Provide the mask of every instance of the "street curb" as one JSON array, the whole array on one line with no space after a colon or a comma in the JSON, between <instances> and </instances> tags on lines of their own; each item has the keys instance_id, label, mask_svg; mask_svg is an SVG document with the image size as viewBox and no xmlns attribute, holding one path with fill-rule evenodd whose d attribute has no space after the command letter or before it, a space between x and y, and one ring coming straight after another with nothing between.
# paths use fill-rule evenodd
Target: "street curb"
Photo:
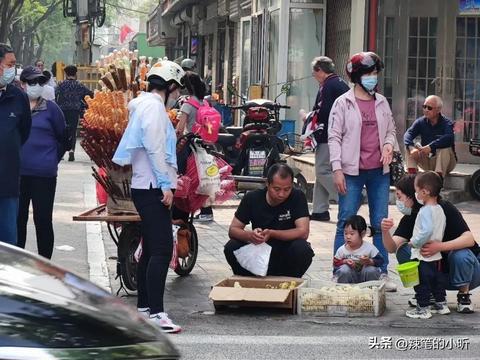
<instances>
[{"instance_id":1,"label":"street curb","mask_svg":"<svg viewBox=\"0 0 480 360\"><path fill-rule=\"evenodd\" d=\"M106 262L106 255L102 237L101 222L90 222L86 221L87 258L89 267L89 279L94 283L110 293L112 292L110 284L108 268ZM92 208L97 206L95 194L96 194L94 183L90 182L84 184L84 202L86 208Z\"/></svg>"}]
</instances>

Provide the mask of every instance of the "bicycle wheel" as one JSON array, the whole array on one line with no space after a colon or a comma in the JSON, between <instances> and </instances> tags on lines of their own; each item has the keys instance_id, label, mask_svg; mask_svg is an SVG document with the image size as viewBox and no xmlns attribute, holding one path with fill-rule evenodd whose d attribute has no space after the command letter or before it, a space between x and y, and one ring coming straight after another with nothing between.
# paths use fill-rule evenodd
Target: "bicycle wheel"
<instances>
[{"instance_id":1,"label":"bicycle wheel","mask_svg":"<svg viewBox=\"0 0 480 360\"><path fill-rule=\"evenodd\" d=\"M189 274L193 269L195 265L198 253L198 238L196 230L192 223L187 223L188 228L191 232L190 241L189 243L190 247L189 255L184 258L178 258L178 263L176 268L175 273L181 276L185 276Z\"/></svg>"},{"instance_id":2,"label":"bicycle wheel","mask_svg":"<svg viewBox=\"0 0 480 360\"><path fill-rule=\"evenodd\" d=\"M134 258L134 254L139 244L141 238L139 225L135 224L129 224L123 226L119 239L118 259L120 270L120 275L126 288L133 291L137 291L137 263Z\"/></svg>"}]
</instances>

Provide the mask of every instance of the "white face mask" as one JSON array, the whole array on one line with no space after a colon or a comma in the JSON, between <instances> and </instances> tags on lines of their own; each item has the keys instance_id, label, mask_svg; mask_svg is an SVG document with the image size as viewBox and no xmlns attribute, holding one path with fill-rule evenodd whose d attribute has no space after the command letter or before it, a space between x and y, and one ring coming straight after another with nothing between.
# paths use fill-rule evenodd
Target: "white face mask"
<instances>
[{"instance_id":1,"label":"white face mask","mask_svg":"<svg viewBox=\"0 0 480 360\"><path fill-rule=\"evenodd\" d=\"M177 100L180 94L180 92L177 88L176 90L169 94L166 105L165 106L167 110L171 109L172 108L176 105Z\"/></svg>"},{"instance_id":2,"label":"white face mask","mask_svg":"<svg viewBox=\"0 0 480 360\"><path fill-rule=\"evenodd\" d=\"M15 76L16 71L15 66L13 66L9 68L3 68L3 74L4 75L0 76L0 87L6 86L12 82Z\"/></svg>"},{"instance_id":3,"label":"white face mask","mask_svg":"<svg viewBox=\"0 0 480 360\"><path fill-rule=\"evenodd\" d=\"M424 205L424 201L421 199L419 199L418 194L416 191L415 196L417 201L420 205Z\"/></svg>"},{"instance_id":4,"label":"white face mask","mask_svg":"<svg viewBox=\"0 0 480 360\"><path fill-rule=\"evenodd\" d=\"M398 199L397 198L396 203L397 209L404 215L411 215L412 211L412 209L406 206L404 202Z\"/></svg>"},{"instance_id":5,"label":"white face mask","mask_svg":"<svg viewBox=\"0 0 480 360\"><path fill-rule=\"evenodd\" d=\"M42 86L38 84L34 85L29 85L27 84L26 92L29 98L29 99L33 100L37 99L42 96L43 90L43 86Z\"/></svg>"}]
</instances>

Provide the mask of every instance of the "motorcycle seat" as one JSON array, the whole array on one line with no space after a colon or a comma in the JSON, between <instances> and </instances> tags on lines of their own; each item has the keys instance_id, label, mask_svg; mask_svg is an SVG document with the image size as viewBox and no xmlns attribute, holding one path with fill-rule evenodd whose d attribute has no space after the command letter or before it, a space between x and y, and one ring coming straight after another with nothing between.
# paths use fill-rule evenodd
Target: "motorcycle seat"
<instances>
[{"instance_id":1,"label":"motorcycle seat","mask_svg":"<svg viewBox=\"0 0 480 360\"><path fill-rule=\"evenodd\" d=\"M225 147L227 147L235 145L236 141L237 138L232 134L228 133L219 133L217 143L222 146Z\"/></svg>"},{"instance_id":2,"label":"motorcycle seat","mask_svg":"<svg viewBox=\"0 0 480 360\"><path fill-rule=\"evenodd\" d=\"M230 126L225 128L225 130L230 134L234 135L236 138L240 136L243 131L243 127L239 126Z\"/></svg>"}]
</instances>

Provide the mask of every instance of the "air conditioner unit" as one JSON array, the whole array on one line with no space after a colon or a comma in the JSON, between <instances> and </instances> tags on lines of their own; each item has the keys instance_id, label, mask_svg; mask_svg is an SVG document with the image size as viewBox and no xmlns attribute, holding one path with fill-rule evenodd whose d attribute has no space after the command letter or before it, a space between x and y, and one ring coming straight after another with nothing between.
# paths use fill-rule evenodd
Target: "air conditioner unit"
<instances>
[{"instance_id":1,"label":"air conditioner unit","mask_svg":"<svg viewBox=\"0 0 480 360\"><path fill-rule=\"evenodd\" d=\"M147 21L147 41L150 46L164 46L174 41L177 34L176 27L170 25L170 18L162 17L158 6L157 9L152 13Z\"/></svg>"}]
</instances>

